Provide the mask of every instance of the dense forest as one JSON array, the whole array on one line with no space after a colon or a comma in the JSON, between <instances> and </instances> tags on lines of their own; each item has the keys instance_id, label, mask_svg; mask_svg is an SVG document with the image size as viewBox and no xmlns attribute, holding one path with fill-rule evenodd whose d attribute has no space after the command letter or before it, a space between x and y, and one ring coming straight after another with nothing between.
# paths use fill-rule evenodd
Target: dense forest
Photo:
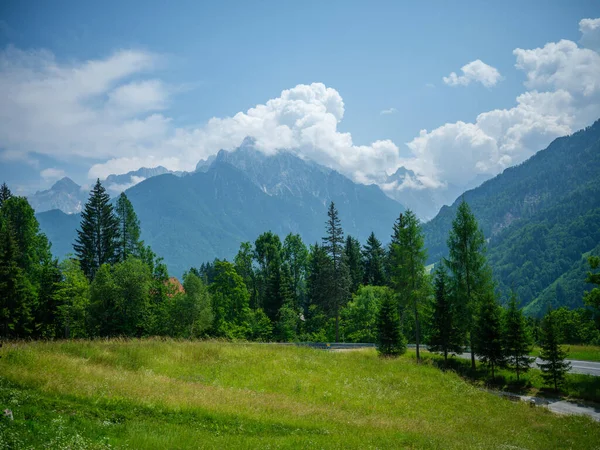
<instances>
[{"instance_id":1,"label":"dense forest","mask_svg":"<svg viewBox=\"0 0 600 450\"><path fill-rule=\"evenodd\" d=\"M534 343L543 343L549 319L555 342L600 344L598 287L586 294L588 309L548 309L544 321L523 315L517 292L512 293L506 307L501 307L500 292L487 257L484 233L466 201L459 205L446 240L450 253L429 274L426 268L427 255L421 221L409 210L402 212L390 227L390 243L385 247L373 232L363 245L353 236L345 235L336 205L330 202L321 241L307 246L297 234L289 234L283 239L267 230L252 242L243 242L234 260L216 259L188 269L181 283L169 275L165 264L140 238L140 222L125 193L113 204L99 180L90 193L73 247L73 254L60 263L52 256L47 238L40 231L33 210L25 198L12 195L5 184L0 191L0 316L3 338L78 338L118 336L169 336L185 338L213 337L263 341L375 342L382 353L393 355L404 352L407 342L417 343L417 358L421 344L446 356L471 348L493 372L498 367L509 365L518 371L526 369L521 362ZM592 255L587 266L587 280L592 287L599 283L596 260Z\"/></svg>"},{"instance_id":2,"label":"dense forest","mask_svg":"<svg viewBox=\"0 0 600 450\"><path fill-rule=\"evenodd\" d=\"M446 239L456 212L462 201L468 202L479 222L487 242L488 258L503 296L507 300L511 289L515 289L520 305L526 306L528 314L542 316L551 303L555 306L581 307L583 293L588 287L582 281L582 268L587 260L586 255L594 251L600 241L600 155L600 121L570 136L561 137L520 165L508 168L501 174L477 188L466 192L452 206L442 208L437 217L423 226L430 262L437 262L448 254ZM574 283L575 272L579 279Z\"/></svg>"}]
</instances>

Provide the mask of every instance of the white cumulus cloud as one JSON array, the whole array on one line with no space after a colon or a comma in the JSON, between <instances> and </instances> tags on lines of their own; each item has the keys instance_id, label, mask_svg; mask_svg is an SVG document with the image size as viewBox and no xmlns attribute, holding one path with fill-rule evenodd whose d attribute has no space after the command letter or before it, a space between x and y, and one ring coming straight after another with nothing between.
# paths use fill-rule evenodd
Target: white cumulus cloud
<instances>
[{"instance_id":1,"label":"white cumulus cloud","mask_svg":"<svg viewBox=\"0 0 600 450\"><path fill-rule=\"evenodd\" d=\"M443 77L444 83L451 86L466 86L473 82L478 82L488 88L496 85L501 79L501 75L497 69L477 59L461 67L462 75L458 75L452 71L448 77Z\"/></svg>"},{"instance_id":2,"label":"white cumulus cloud","mask_svg":"<svg viewBox=\"0 0 600 450\"><path fill-rule=\"evenodd\" d=\"M57 180L64 177L66 175L65 174L64 170L55 168L49 168L45 169L40 172L40 176L46 181L51 180Z\"/></svg>"},{"instance_id":3,"label":"white cumulus cloud","mask_svg":"<svg viewBox=\"0 0 600 450\"><path fill-rule=\"evenodd\" d=\"M546 147L554 138L571 133L590 124L600 117L600 54L590 49L580 47L572 41L562 40L536 49L515 49L516 67L526 74L525 88L529 89L517 97L515 106L508 109L497 109L479 114L473 123L458 122L445 124L431 131L423 130L408 145L415 156L404 165L423 177L441 183L459 183L480 173L494 175L507 167L521 162L536 152Z\"/></svg>"},{"instance_id":4,"label":"white cumulus cloud","mask_svg":"<svg viewBox=\"0 0 600 450\"><path fill-rule=\"evenodd\" d=\"M579 27L582 37L580 41L583 47L589 48L600 52L600 18L593 19L588 18L582 19L579 23Z\"/></svg>"},{"instance_id":5,"label":"white cumulus cloud","mask_svg":"<svg viewBox=\"0 0 600 450\"><path fill-rule=\"evenodd\" d=\"M474 120L443 124L432 130L423 130L406 145L412 155L403 158L396 142L379 140L363 145L355 144L351 134L338 130L346 109L339 91L320 83L303 84L284 90L277 96L244 111L185 128L177 126L177 121L169 116L168 109L178 89L156 78L154 71L161 59L158 55L139 50L123 50L98 60L64 63L46 51L24 51L9 46L0 55L0 158L26 157L34 152L65 160L79 158L90 163L89 177L94 179L160 165L172 170L193 170L197 162L223 149L234 149L248 136L255 137L257 149L270 154L282 149L290 149L299 155L335 169L362 183L378 183L390 191L401 186L385 184L388 176L402 165L414 173L401 189L441 189L450 184L462 185L480 174L494 175L506 167L520 162L546 146L556 137L568 134L591 123L600 117L600 56L590 43L597 30L598 19L585 19L580 22L582 44L563 40L532 49L514 49L515 68L525 75L524 88L512 107L482 112ZM495 68L477 60L463 66L460 76L454 73L443 79L446 84L461 85L477 82L490 87L502 78Z\"/></svg>"}]
</instances>

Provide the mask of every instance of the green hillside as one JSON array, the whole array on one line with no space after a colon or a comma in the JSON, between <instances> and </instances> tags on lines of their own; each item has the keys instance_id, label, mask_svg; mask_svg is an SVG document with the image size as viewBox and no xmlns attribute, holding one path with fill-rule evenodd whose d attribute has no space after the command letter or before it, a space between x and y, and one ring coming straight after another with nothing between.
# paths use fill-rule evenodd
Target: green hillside
<instances>
[{"instance_id":1,"label":"green hillside","mask_svg":"<svg viewBox=\"0 0 600 450\"><path fill-rule=\"evenodd\" d=\"M445 372L427 363L418 365L410 355L396 359L378 358L373 349L339 353L288 346L210 342L181 342L152 340L85 341L15 344L2 349L0 363L0 404L12 407L15 421L0 420L0 448L59 448L80 449L137 448L155 449L218 448L538 448L593 448L600 440L600 427L589 418L556 415L542 408L531 408L523 402L514 403L476 388L451 371Z\"/></svg>"},{"instance_id":2,"label":"green hillside","mask_svg":"<svg viewBox=\"0 0 600 450\"><path fill-rule=\"evenodd\" d=\"M593 125L570 136L557 139L546 149L539 152L521 165L507 169L501 174L477 188L467 192L450 207L444 207L436 217L424 226L425 235L431 263L447 255L445 241L457 208L462 198L469 203L488 240L488 257L503 293L512 288L516 290L523 305L547 303L550 290L546 292L544 302L537 298L558 279L580 261L583 254L595 248L600 242L600 120ZM573 288L568 299L560 299L554 305L582 306L581 297L574 299L575 292L583 292L583 277L577 289ZM540 308L530 308L531 312L540 312Z\"/></svg>"}]
</instances>

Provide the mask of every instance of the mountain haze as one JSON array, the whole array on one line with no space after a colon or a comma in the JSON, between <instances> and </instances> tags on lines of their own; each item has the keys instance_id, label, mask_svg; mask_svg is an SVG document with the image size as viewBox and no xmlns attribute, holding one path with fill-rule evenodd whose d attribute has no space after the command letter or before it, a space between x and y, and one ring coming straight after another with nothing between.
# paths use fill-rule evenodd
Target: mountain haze
<instances>
[{"instance_id":1,"label":"mountain haze","mask_svg":"<svg viewBox=\"0 0 600 450\"><path fill-rule=\"evenodd\" d=\"M384 242L389 239L394 221L404 208L397 202L389 198L375 185L368 186L357 184L335 171L302 159L289 152L282 151L270 156L257 151L248 139L243 145L233 152L220 151L207 170L180 177L170 174L151 177L128 189L126 193L134 206L142 225L142 239L164 258L171 272L178 276L191 267L215 258L233 258L242 241L254 241L260 233L270 230L283 237L290 232L300 234L308 245L320 241L324 233L328 201L334 201L339 211L344 231L364 241L372 230ZM52 248L58 257L70 252L77 226L71 217L56 211L38 214L42 229L54 244Z\"/></svg>"},{"instance_id":2,"label":"mountain haze","mask_svg":"<svg viewBox=\"0 0 600 450\"><path fill-rule=\"evenodd\" d=\"M523 305L536 304L530 308L531 312L543 313L551 299L555 307L563 304L582 306L583 279L562 297L558 300L546 290L564 274L581 266L582 256L600 245L600 120L593 125L570 136L561 137L520 165L506 169L503 173L475 188L466 192L449 207L443 207L437 216L424 227L430 262L438 261L447 254L446 240L459 203L464 198L476 216L488 241L488 257L501 290L506 293L511 288L515 289ZM544 293L544 302L539 298Z\"/></svg>"},{"instance_id":3,"label":"mountain haze","mask_svg":"<svg viewBox=\"0 0 600 450\"><path fill-rule=\"evenodd\" d=\"M58 209L68 214L79 213L88 197L88 193L82 190L80 186L73 181L69 177L64 177L56 182L50 189L42 191L38 191L33 195L28 197L29 202L36 212L41 212Z\"/></svg>"}]
</instances>

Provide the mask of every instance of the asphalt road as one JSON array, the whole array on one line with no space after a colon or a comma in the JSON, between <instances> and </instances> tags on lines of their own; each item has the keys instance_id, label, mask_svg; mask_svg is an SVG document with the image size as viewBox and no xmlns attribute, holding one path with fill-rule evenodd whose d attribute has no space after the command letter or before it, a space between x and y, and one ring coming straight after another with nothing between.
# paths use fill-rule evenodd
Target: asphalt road
<instances>
[{"instance_id":1,"label":"asphalt road","mask_svg":"<svg viewBox=\"0 0 600 450\"><path fill-rule=\"evenodd\" d=\"M571 368L570 373L576 373L589 375L596 376L600 376L600 362L594 362L574 360L568 360L571 364ZM538 368L538 364L542 361L538 358L531 364L531 368ZM468 359L472 358L470 353L463 353L457 356L463 358Z\"/></svg>"}]
</instances>

